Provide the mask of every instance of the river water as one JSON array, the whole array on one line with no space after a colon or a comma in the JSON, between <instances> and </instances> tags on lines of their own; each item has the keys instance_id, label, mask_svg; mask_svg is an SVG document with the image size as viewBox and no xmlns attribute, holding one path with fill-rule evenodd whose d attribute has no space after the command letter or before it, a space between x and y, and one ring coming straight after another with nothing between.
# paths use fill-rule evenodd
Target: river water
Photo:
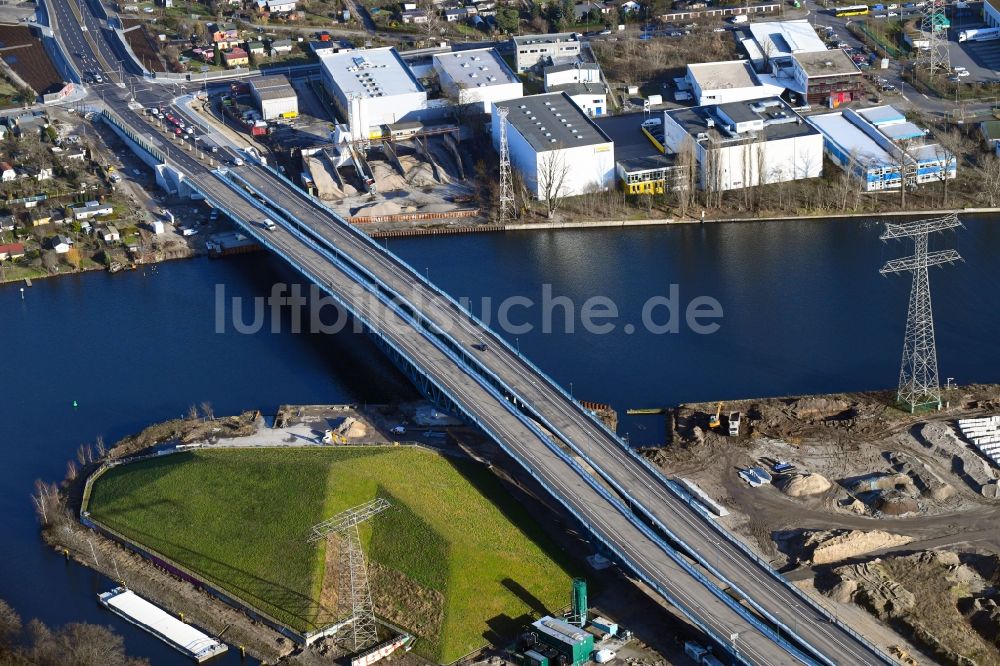
<instances>
[{"instance_id":1,"label":"river water","mask_svg":"<svg viewBox=\"0 0 1000 666\"><path fill-rule=\"evenodd\" d=\"M659 418L623 417L627 408L668 406L683 401L890 388L898 375L909 277L881 277L877 270L885 260L907 253L904 243L881 244L878 223L795 221L633 229L570 230L389 240L388 247L456 297L468 297L475 313L489 312L495 321L506 298L510 323L533 328L508 332L510 341L580 399L611 403L623 416L620 430L635 444L653 443L662 436ZM181 415L190 405L209 400L218 415L256 407L272 413L279 403L379 402L414 397L415 392L366 337L349 332L292 335L285 317L281 333L240 334L217 309L217 284L231 297L267 296L275 282L297 282L297 276L275 258L260 254L216 261L202 259L172 263L116 275L94 273L38 281L21 296L19 285L0 286L0 447L0 507L6 528L0 542L0 593L25 617L38 617L53 625L77 620L112 624L125 636L127 650L159 664L188 664L179 654L99 608L95 598L110 582L49 552L39 540L29 497L34 479L59 480L78 445L102 436L109 443L152 422ZM939 247L958 247L966 262L931 273L941 374L961 382L1000 382L999 310L1000 224L970 217L964 230L936 241ZM581 309L593 296L607 299L619 311L610 334L584 331ZM719 324L715 333L695 332L684 319L684 308L700 296L715 299L723 316L694 322ZM641 321L645 305L655 325L667 324L671 285L675 285L678 332L652 332ZM550 331L544 330L546 290L558 299ZM566 333L566 308L574 308L573 333ZM239 662L232 653L222 663Z\"/></svg>"}]
</instances>

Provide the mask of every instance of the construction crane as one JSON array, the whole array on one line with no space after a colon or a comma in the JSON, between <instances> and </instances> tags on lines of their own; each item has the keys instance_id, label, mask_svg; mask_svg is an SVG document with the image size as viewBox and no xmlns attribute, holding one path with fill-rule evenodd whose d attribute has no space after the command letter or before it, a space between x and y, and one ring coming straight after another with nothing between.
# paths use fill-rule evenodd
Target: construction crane
<instances>
[{"instance_id":1,"label":"construction crane","mask_svg":"<svg viewBox=\"0 0 1000 666\"><path fill-rule=\"evenodd\" d=\"M709 428L712 429L718 428L721 424L721 414L723 403L719 402L717 406L717 410L715 414L710 416L709 421Z\"/></svg>"}]
</instances>

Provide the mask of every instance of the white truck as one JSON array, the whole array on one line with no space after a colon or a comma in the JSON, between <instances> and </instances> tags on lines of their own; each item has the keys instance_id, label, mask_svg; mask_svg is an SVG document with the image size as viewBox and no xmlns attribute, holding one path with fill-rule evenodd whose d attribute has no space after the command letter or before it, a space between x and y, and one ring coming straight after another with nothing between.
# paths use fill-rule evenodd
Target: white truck
<instances>
[{"instance_id":1,"label":"white truck","mask_svg":"<svg viewBox=\"0 0 1000 666\"><path fill-rule=\"evenodd\" d=\"M745 14L740 14L732 17L730 20L732 24L737 25L741 24L748 23L748 16Z\"/></svg>"},{"instance_id":2,"label":"white truck","mask_svg":"<svg viewBox=\"0 0 1000 666\"><path fill-rule=\"evenodd\" d=\"M739 436L740 432L741 412L737 411L734 411L729 413L728 427L729 425L729 435L734 437Z\"/></svg>"},{"instance_id":3,"label":"white truck","mask_svg":"<svg viewBox=\"0 0 1000 666\"><path fill-rule=\"evenodd\" d=\"M1000 28L992 28L985 27L981 28L969 29L958 32L958 42L971 41L985 41L994 40L1000 38Z\"/></svg>"}]
</instances>

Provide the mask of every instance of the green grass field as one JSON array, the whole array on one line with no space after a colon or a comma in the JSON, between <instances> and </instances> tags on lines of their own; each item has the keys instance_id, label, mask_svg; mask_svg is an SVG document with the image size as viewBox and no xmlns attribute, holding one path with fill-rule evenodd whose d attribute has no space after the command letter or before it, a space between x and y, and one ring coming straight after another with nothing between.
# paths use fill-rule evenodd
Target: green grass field
<instances>
[{"instance_id":1,"label":"green grass field","mask_svg":"<svg viewBox=\"0 0 1000 666\"><path fill-rule=\"evenodd\" d=\"M485 644L488 638L510 635L530 616L561 609L568 603L570 574L568 562L521 505L510 497L492 474L480 466L412 448L355 448L347 449L222 450L186 453L114 468L95 483L89 508L93 518L213 581L296 630L307 631L334 620L334 609L321 606L325 551L305 542L311 525L342 510L382 495L395 507L365 526L362 535L369 558L387 578L373 581L373 588L406 589L406 594L376 596L376 612L417 633L419 654L445 664Z\"/></svg>"}]
</instances>

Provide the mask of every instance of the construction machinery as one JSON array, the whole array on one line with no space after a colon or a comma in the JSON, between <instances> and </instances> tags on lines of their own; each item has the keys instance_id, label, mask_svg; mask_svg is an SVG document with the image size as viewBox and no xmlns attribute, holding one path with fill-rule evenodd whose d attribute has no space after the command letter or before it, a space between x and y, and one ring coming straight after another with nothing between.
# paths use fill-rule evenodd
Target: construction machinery
<instances>
[{"instance_id":1,"label":"construction machinery","mask_svg":"<svg viewBox=\"0 0 1000 666\"><path fill-rule=\"evenodd\" d=\"M709 428L714 429L718 428L721 424L721 414L723 403L719 402L717 406L717 410L715 414L710 416L709 421Z\"/></svg>"},{"instance_id":2,"label":"construction machinery","mask_svg":"<svg viewBox=\"0 0 1000 666\"><path fill-rule=\"evenodd\" d=\"M729 415L728 423L729 427L729 435L734 437L739 436L740 432L741 413L738 411L731 411Z\"/></svg>"}]
</instances>

